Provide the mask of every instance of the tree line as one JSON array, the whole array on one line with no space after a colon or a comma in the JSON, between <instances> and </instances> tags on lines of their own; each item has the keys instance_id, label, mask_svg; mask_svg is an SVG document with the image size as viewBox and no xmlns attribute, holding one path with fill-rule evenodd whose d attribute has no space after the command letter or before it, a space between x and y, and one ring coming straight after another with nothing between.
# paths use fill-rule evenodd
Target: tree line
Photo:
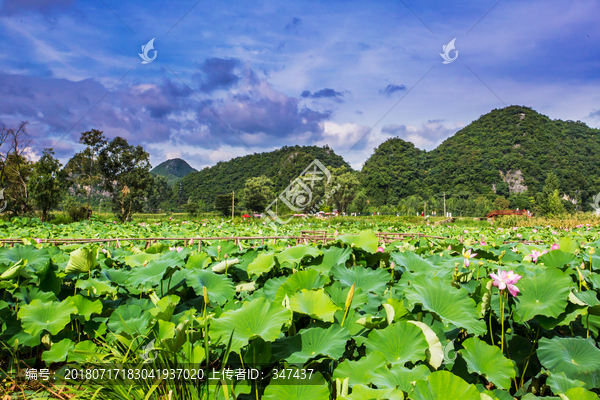
<instances>
[{"instance_id":1,"label":"tree line","mask_svg":"<svg viewBox=\"0 0 600 400\"><path fill-rule=\"evenodd\" d=\"M123 137L116 137L109 141L102 132L95 129L81 133L79 142L85 146L84 150L75 154L64 167L56 158L53 148L45 148L41 156L36 162L32 162L27 156L30 144L26 130L27 122L22 122L16 127L11 128L4 126L0 127L0 182L6 204L5 212L9 216L30 216L38 213L42 221L48 221L50 211L58 208L61 204L73 219L89 218L93 211L90 202L95 192L102 191L102 195L110 200L110 210L122 221L130 219L132 214L143 210L150 189L156 184L155 179L149 172L150 168L149 156L142 146L130 145ZM83 198L85 203L74 201L75 197Z\"/></svg>"}]
</instances>

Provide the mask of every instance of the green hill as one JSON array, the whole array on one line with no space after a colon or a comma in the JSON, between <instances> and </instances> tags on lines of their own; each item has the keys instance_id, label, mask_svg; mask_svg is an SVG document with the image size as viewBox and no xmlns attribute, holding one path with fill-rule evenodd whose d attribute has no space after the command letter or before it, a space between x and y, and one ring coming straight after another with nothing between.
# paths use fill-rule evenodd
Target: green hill
<instances>
[{"instance_id":1,"label":"green hill","mask_svg":"<svg viewBox=\"0 0 600 400\"><path fill-rule=\"evenodd\" d=\"M506 108L494 110L476 120L446 140L434 150L427 152L417 149L411 144L399 138L392 138L380 145L365 163L362 172L362 184L371 203L376 205L397 204L397 200L413 194L425 198L439 198L444 191L447 196L459 198L486 196L491 199L499 195L507 196L523 193L531 197L541 191L548 173L553 172L558 176L560 183L560 196L565 195L587 208L592 196L600 191L600 130L592 128L581 122L553 120L529 108L520 106L511 106Z\"/></svg>"},{"instance_id":2,"label":"green hill","mask_svg":"<svg viewBox=\"0 0 600 400\"><path fill-rule=\"evenodd\" d=\"M179 158L176 158L165 161L154 168L150 172L155 175L160 176L166 177L169 184L173 184L190 173L198 171L193 168L184 160Z\"/></svg>"},{"instance_id":3,"label":"green hill","mask_svg":"<svg viewBox=\"0 0 600 400\"><path fill-rule=\"evenodd\" d=\"M181 180L184 199L200 200L206 205L212 206L216 195L230 193L234 190L238 193L244 188L247 179L264 175L274 183L275 193L278 193L290 184L313 160L318 159L326 166L338 168L344 165L348 170L352 169L341 156L335 154L333 150L328 147L308 146L294 146L292 147L285 147L270 152L258 153L235 158L225 162L220 162L215 165L187 175Z\"/></svg>"}]
</instances>

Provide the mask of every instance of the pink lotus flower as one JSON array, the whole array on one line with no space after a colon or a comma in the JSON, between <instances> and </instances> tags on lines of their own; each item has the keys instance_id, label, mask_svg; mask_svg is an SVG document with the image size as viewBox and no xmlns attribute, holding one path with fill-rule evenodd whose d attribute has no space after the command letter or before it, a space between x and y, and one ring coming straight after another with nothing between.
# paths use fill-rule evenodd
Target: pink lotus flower
<instances>
[{"instance_id":1,"label":"pink lotus flower","mask_svg":"<svg viewBox=\"0 0 600 400\"><path fill-rule=\"evenodd\" d=\"M513 229L515 232L518 228L517 227L513 227Z\"/></svg>"},{"instance_id":2,"label":"pink lotus flower","mask_svg":"<svg viewBox=\"0 0 600 400\"><path fill-rule=\"evenodd\" d=\"M534 233L537 233L537 229L532 229L533 234Z\"/></svg>"},{"instance_id":3,"label":"pink lotus flower","mask_svg":"<svg viewBox=\"0 0 600 400\"><path fill-rule=\"evenodd\" d=\"M512 270L508 272L498 270L498 274L490 273L489 275L493 280L493 285L497 287L501 290L507 289L515 298L519 292L520 293L519 289L515 285L521 277L520 275L514 273Z\"/></svg>"},{"instance_id":4,"label":"pink lotus flower","mask_svg":"<svg viewBox=\"0 0 600 400\"><path fill-rule=\"evenodd\" d=\"M517 237L520 238L522 237L522 234L516 234Z\"/></svg>"},{"instance_id":5,"label":"pink lotus flower","mask_svg":"<svg viewBox=\"0 0 600 400\"><path fill-rule=\"evenodd\" d=\"M384 253L385 252L385 248L381 247L378 247L377 249L377 253L378 252Z\"/></svg>"},{"instance_id":6,"label":"pink lotus flower","mask_svg":"<svg viewBox=\"0 0 600 400\"><path fill-rule=\"evenodd\" d=\"M37 244L41 244L42 242L42 240L38 238L36 238L34 239Z\"/></svg>"},{"instance_id":7,"label":"pink lotus flower","mask_svg":"<svg viewBox=\"0 0 600 400\"><path fill-rule=\"evenodd\" d=\"M205 227L206 225L206 223L203 223L202 226Z\"/></svg>"},{"instance_id":8,"label":"pink lotus flower","mask_svg":"<svg viewBox=\"0 0 600 400\"><path fill-rule=\"evenodd\" d=\"M552 231L552 234L555 235L558 233L556 231Z\"/></svg>"},{"instance_id":9,"label":"pink lotus flower","mask_svg":"<svg viewBox=\"0 0 600 400\"><path fill-rule=\"evenodd\" d=\"M537 263L537 259L543 255L543 254L547 253L547 250L544 250L544 251L540 253L540 252L536 250L532 250L532 252L530 255L534 263Z\"/></svg>"},{"instance_id":10,"label":"pink lotus flower","mask_svg":"<svg viewBox=\"0 0 600 400\"><path fill-rule=\"evenodd\" d=\"M338 230L335 230L334 235L336 237L339 235Z\"/></svg>"},{"instance_id":11,"label":"pink lotus flower","mask_svg":"<svg viewBox=\"0 0 600 400\"><path fill-rule=\"evenodd\" d=\"M482 246L486 246L486 242L485 241L481 241L480 243Z\"/></svg>"},{"instance_id":12,"label":"pink lotus flower","mask_svg":"<svg viewBox=\"0 0 600 400\"><path fill-rule=\"evenodd\" d=\"M560 248L559 244L552 244L551 249L552 250L556 250L560 249Z\"/></svg>"},{"instance_id":13,"label":"pink lotus flower","mask_svg":"<svg viewBox=\"0 0 600 400\"><path fill-rule=\"evenodd\" d=\"M465 248L462 249L462 254L465 259L465 266L468 267L470 263L468 259L473 258L478 254L476 253L471 254L471 249L470 249L465 252Z\"/></svg>"}]
</instances>

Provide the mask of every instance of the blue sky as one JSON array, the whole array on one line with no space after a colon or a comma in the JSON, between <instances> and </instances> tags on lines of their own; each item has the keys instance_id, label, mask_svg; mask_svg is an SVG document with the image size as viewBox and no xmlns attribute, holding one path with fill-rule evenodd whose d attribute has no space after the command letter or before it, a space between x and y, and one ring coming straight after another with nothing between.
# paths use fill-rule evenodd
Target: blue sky
<instances>
[{"instance_id":1,"label":"blue sky","mask_svg":"<svg viewBox=\"0 0 600 400\"><path fill-rule=\"evenodd\" d=\"M600 2L593 0L363 1L232 1L225 3L212 0L173 1L57 0L0 0L0 122L10 126L27 119L33 159L46 147L53 147L63 162L82 148L77 144L80 132L96 127L112 138L118 135L147 148L154 166L169 158L182 157L197 169L252 152L268 151L286 145L328 145L358 169L380 143L397 135L428 151L472 121L494 109L514 104L528 106L554 119L580 120L600 128ZM454 38L458 57L451 64L442 64L442 47ZM155 61L142 65L141 47L154 37Z\"/></svg>"}]
</instances>

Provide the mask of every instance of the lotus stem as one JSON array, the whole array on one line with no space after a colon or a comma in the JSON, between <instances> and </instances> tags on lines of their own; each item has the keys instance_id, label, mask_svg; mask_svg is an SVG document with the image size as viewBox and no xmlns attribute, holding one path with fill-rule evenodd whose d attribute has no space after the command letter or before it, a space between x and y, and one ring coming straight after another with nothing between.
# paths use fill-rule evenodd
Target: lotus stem
<instances>
[{"instance_id":1,"label":"lotus stem","mask_svg":"<svg viewBox=\"0 0 600 400\"><path fill-rule=\"evenodd\" d=\"M390 300L391 299L393 298L393 294L394 276L395 265L393 262L390 264L391 278L390 296Z\"/></svg>"},{"instance_id":2,"label":"lotus stem","mask_svg":"<svg viewBox=\"0 0 600 400\"><path fill-rule=\"evenodd\" d=\"M504 306L503 302L504 298L504 294L501 290L500 294L500 298L501 318L501 350L503 354L504 336Z\"/></svg>"}]
</instances>

